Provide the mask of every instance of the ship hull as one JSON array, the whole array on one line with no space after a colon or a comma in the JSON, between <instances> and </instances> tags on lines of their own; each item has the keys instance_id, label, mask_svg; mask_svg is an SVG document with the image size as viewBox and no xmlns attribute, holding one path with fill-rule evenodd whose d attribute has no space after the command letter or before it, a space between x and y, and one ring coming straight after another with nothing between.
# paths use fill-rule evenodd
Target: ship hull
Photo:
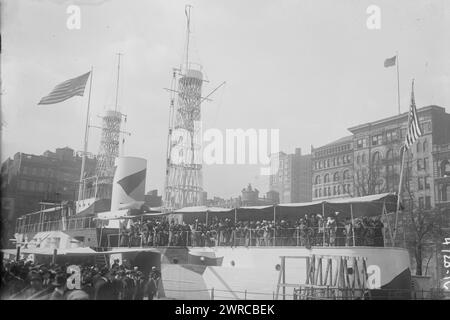
<instances>
[{"instance_id":1,"label":"ship hull","mask_svg":"<svg viewBox=\"0 0 450 320\"><path fill-rule=\"evenodd\" d=\"M189 248L184 252L180 249L166 249L161 251L162 257L161 263L163 278L164 294L167 298L178 299L211 299L212 291L215 299L266 299L270 300L275 299L280 273L281 256L293 257L326 256L365 257L367 263L368 285L372 294L372 298L387 298L392 297L391 292L396 292L396 298L408 298L408 293L411 288L411 277L409 263L409 255L406 249L398 248L356 247L317 247L309 250L303 247L240 247L234 248L224 247L214 248ZM292 259L286 259L285 270L285 282L295 284L306 284L306 259ZM293 289L289 287L286 291L286 299L293 299ZM399 292L404 294L399 296Z\"/></svg>"}]
</instances>

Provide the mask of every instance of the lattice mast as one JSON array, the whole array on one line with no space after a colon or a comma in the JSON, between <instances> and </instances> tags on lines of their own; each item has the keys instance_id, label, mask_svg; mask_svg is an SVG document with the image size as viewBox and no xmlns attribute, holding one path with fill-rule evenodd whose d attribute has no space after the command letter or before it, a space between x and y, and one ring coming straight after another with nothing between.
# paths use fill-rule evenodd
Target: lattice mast
<instances>
[{"instance_id":1,"label":"lattice mast","mask_svg":"<svg viewBox=\"0 0 450 320\"><path fill-rule=\"evenodd\" d=\"M169 128L167 144L167 162L165 188L164 205L167 210L171 210L187 206L194 206L201 205L203 188L202 183L201 138L201 111L203 75L201 71L201 66L190 63L189 58L190 23L190 12L191 6L187 5L185 9L187 21L185 61L179 69L174 69L172 83L170 90Z\"/></svg>"},{"instance_id":2,"label":"lattice mast","mask_svg":"<svg viewBox=\"0 0 450 320\"><path fill-rule=\"evenodd\" d=\"M117 78L115 104L114 110L106 110L104 115L102 117L101 138L99 151L97 161L96 171L97 183L97 198L111 198L113 180L115 169L115 160L119 155L120 139L122 120L126 121L126 115L122 114L119 110L118 100L119 88L120 64L120 59L122 54L118 53L118 61Z\"/></svg>"}]
</instances>

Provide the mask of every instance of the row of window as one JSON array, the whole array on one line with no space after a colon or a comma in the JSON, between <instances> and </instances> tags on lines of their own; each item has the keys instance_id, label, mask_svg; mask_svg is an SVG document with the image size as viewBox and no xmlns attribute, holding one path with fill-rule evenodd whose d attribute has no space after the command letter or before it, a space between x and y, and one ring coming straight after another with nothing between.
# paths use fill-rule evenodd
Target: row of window
<instances>
[{"instance_id":1,"label":"row of window","mask_svg":"<svg viewBox=\"0 0 450 320\"><path fill-rule=\"evenodd\" d=\"M351 179L350 171L348 170L344 170L343 175L342 173L343 180L347 180ZM328 173L326 173L323 177L323 183L327 183L331 182L331 175ZM322 183L322 177L321 175L317 175L314 179L314 184L316 184L317 185ZM333 182L336 182L340 180L340 174L339 172L335 172L333 175Z\"/></svg>"},{"instance_id":2,"label":"row of window","mask_svg":"<svg viewBox=\"0 0 450 320\"><path fill-rule=\"evenodd\" d=\"M53 187L53 185L52 184L48 184L46 189L46 185L44 182L40 182L27 180L20 180L19 183L19 189L26 191L50 191Z\"/></svg>"},{"instance_id":3,"label":"row of window","mask_svg":"<svg viewBox=\"0 0 450 320\"><path fill-rule=\"evenodd\" d=\"M31 167L23 166L22 169L22 174L27 175L39 176L46 177L46 176L50 177L54 177L56 176L54 171L50 169L35 167Z\"/></svg>"},{"instance_id":4,"label":"row of window","mask_svg":"<svg viewBox=\"0 0 450 320\"><path fill-rule=\"evenodd\" d=\"M329 148L325 150L315 152L315 156L317 157L321 157L329 155L347 151L351 149L351 144L347 144L345 145L338 146L330 148Z\"/></svg>"},{"instance_id":5,"label":"row of window","mask_svg":"<svg viewBox=\"0 0 450 320\"><path fill-rule=\"evenodd\" d=\"M319 188L314 190L314 197L317 198L329 196L334 196L343 194L343 195L352 193L351 192L351 185L349 184L343 184L341 189L341 185L333 186L333 188L329 187Z\"/></svg>"},{"instance_id":6,"label":"row of window","mask_svg":"<svg viewBox=\"0 0 450 320\"><path fill-rule=\"evenodd\" d=\"M324 168L328 168L338 166L342 164L347 164L351 163L351 155L347 154L348 155L344 155L341 157L336 157L324 160L319 161L315 161L314 166L316 170Z\"/></svg>"},{"instance_id":7,"label":"row of window","mask_svg":"<svg viewBox=\"0 0 450 320\"><path fill-rule=\"evenodd\" d=\"M385 135L381 134L375 134L370 137L370 142L372 146L376 146L381 145L384 143L390 143L398 141L400 139L404 139L407 133L407 129L403 128L400 132L400 137L397 129L390 130L386 131ZM368 138L360 138L356 140L356 148L359 149L368 147ZM431 132L431 125L430 121L425 123L421 124L422 132L427 133ZM428 147L426 141L422 145L418 144L417 147L417 152L421 152L418 150L422 149L426 151Z\"/></svg>"}]
</instances>

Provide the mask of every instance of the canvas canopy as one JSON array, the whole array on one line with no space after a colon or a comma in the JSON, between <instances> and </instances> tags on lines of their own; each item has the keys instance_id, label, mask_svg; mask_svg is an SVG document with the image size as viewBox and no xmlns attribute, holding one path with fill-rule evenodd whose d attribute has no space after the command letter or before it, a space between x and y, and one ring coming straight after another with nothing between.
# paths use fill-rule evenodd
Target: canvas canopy
<instances>
[{"instance_id":1,"label":"canvas canopy","mask_svg":"<svg viewBox=\"0 0 450 320\"><path fill-rule=\"evenodd\" d=\"M381 216L384 209L386 213L396 212L397 195L390 193L384 193L382 194L372 195L361 197L331 199L327 200L302 203L290 203L274 205L258 206L246 206L238 208L223 208L202 206L182 208L173 212L173 214L181 214L184 221L190 222L194 219L201 221L205 221L215 216L240 220L259 219L268 220L297 219L306 215L320 215L325 218L332 215L338 214L340 218L349 218Z\"/></svg>"}]
</instances>

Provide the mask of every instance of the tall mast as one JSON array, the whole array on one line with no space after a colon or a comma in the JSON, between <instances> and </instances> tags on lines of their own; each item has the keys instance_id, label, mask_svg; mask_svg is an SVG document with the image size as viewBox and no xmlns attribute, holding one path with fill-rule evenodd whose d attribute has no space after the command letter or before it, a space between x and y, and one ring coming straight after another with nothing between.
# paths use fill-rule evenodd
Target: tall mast
<instances>
[{"instance_id":1,"label":"tall mast","mask_svg":"<svg viewBox=\"0 0 450 320\"><path fill-rule=\"evenodd\" d=\"M117 76L116 90L115 107L115 111L117 111L118 103L119 86L120 68L120 59L121 55L124 55L121 53L117 53L118 59Z\"/></svg>"},{"instance_id":2,"label":"tall mast","mask_svg":"<svg viewBox=\"0 0 450 320\"><path fill-rule=\"evenodd\" d=\"M189 69L189 52L190 34L190 19L191 11L190 13L192 6L190 5L186 5L185 8L185 12L187 20L186 37L186 50L185 55L186 53L185 60L186 70Z\"/></svg>"}]
</instances>

